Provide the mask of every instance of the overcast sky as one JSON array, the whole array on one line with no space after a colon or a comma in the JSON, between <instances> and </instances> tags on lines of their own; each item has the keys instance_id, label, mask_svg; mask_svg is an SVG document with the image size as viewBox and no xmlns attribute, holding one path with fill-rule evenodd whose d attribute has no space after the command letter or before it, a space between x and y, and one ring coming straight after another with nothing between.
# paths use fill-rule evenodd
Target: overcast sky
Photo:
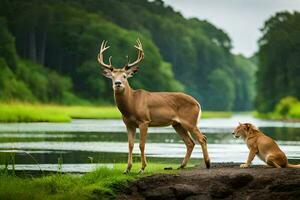
<instances>
[{"instance_id":1,"label":"overcast sky","mask_svg":"<svg viewBox=\"0 0 300 200\"><path fill-rule=\"evenodd\" d=\"M241 53L247 56L251 56L257 49L257 41L261 35L259 29L263 27L264 21L277 12L286 10L291 11L300 11L300 0L164 0L166 4L171 5L176 11L180 11L185 17L196 17L200 19L205 19L222 29L228 34L232 40L233 46L233 53Z\"/></svg>"}]
</instances>

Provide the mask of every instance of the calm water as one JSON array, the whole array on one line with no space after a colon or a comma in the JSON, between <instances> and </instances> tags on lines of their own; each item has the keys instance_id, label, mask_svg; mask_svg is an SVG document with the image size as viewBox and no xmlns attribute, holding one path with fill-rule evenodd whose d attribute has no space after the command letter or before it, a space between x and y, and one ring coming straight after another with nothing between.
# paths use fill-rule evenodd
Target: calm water
<instances>
[{"instance_id":1,"label":"calm water","mask_svg":"<svg viewBox=\"0 0 300 200\"><path fill-rule=\"evenodd\" d=\"M15 159L17 169L32 170L32 169L57 170L59 160L63 162L62 171L89 171L100 165L104 165L111 166L115 163L127 163L127 135L125 131L125 126L121 120L73 120L72 123L22 123L0 124L0 153L1 157L10 157L12 154ZM292 123L269 121L256 119L250 116L240 115L236 115L228 119L202 119L198 125L207 136L208 140L208 149L212 162L244 162L248 154L248 149L242 140L232 138L231 132L238 122L252 122L268 135L276 140L292 162L300 163L300 123ZM179 137L171 127L165 127L163 128L150 128L146 145L146 154L149 162L170 163L180 163L185 154L185 146ZM200 145L196 145L189 164L200 164L202 161L202 155ZM134 160L139 162L139 152L138 143L139 135L137 132L136 139L136 143L134 149ZM255 157L254 164L262 164L262 162ZM35 164L39 162L39 166Z\"/></svg>"}]
</instances>

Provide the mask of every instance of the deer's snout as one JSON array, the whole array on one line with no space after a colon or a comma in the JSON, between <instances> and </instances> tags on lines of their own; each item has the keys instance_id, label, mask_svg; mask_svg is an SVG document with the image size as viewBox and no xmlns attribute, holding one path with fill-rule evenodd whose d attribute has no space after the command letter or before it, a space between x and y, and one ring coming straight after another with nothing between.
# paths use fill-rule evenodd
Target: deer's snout
<instances>
[{"instance_id":1,"label":"deer's snout","mask_svg":"<svg viewBox=\"0 0 300 200\"><path fill-rule=\"evenodd\" d=\"M115 86L121 86L122 82L118 80L115 81Z\"/></svg>"}]
</instances>

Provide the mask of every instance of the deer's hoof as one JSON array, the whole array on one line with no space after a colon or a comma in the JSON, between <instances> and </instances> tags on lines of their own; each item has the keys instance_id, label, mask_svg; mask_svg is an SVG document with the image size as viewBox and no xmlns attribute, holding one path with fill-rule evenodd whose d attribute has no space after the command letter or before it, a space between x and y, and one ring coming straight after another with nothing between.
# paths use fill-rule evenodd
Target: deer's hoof
<instances>
[{"instance_id":1,"label":"deer's hoof","mask_svg":"<svg viewBox=\"0 0 300 200\"><path fill-rule=\"evenodd\" d=\"M205 161L206 167L208 169L209 169L211 165L210 160L211 159L209 159Z\"/></svg>"},{"instance_id":2,"label":"deer's hoof","mask_svg":"<svg viewBox=\"0 0 300 200\"><path fill-rule=\"evenodd\" d=\"M143 174L144 173L144 169L140 169L138 173L139 174Z\"/></svg>"},{"instance_id":3,"label":"deer's hoof","mask_svg":"<svg viewBox=\"0 0 300 200\"><path fill-rule=\"evenodd\" d=\"M129 174L130 170L131 169L126 168L128 169L124 170L123 174Z\"/></svg>"},{"instance_id":4,"label":"deer's hoof","mask_svg":"<svg viewBox=\"0 0 300 200\"><path fill-rule=\"evenodd\" d=\"M185 167L185 165L180 165L177 169L178 170L186 168Z\"/></svg>"}]
</instances>

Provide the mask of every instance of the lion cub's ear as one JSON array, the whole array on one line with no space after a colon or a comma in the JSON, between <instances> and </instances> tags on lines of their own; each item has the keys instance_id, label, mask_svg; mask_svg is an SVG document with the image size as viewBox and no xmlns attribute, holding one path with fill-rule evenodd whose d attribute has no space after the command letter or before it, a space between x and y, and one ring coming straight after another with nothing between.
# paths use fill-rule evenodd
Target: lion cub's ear
<instances>
[{"instance_id":1,"label":"lion cub's ear","mask_svg":"<svg viewBox=\"0 0 300 200\"><path fill-rule=\"evenodd\" d=\"M251 124L247 123L245 123L245 127L248 132L251 127Z\"/></svg>"}]
</instances>

